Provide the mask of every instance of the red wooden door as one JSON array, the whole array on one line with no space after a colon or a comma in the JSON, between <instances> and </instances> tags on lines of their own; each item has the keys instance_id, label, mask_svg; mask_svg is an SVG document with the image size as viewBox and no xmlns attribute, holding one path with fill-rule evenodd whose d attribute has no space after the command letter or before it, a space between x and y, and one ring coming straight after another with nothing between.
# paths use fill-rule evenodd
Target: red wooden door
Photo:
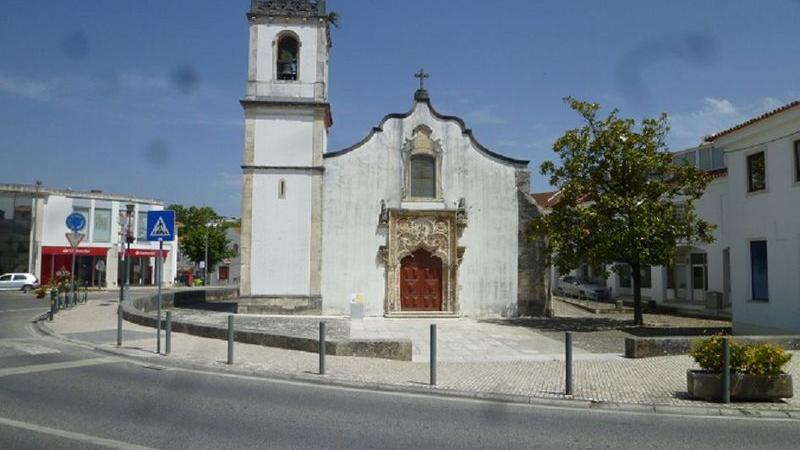
<instances>
[{"instance_id":1,"label":"red wooden door","mask_svg":"<svg viewBox=\"0 0 800 450\"><path fill-rule=\"evenodd\" d=\"M402 311L442 311L442 263L440 259L433 256L427 251L420 249L401 260L400 293Z\"/></svg>"}]
</instances>

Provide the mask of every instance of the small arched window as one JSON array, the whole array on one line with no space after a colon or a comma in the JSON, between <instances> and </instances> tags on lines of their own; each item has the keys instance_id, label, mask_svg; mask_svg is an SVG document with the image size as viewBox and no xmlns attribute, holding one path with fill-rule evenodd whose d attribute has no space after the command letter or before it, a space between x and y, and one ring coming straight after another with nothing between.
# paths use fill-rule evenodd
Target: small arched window
<instances>
[{"instance_id":1,"label":"small arched window","mask_svg":"<svg viewBox=\"0 0 800 450\"><path fill-rule=\"evenodd\" d=\"M280 199L286 199L287 183L285 179L280 179L278 183L278 191L277 191L279 200Z\"/></svg>"},{"instance_id":2,"label":"small arched window","mask_svg":"<svg viewBox=\"0 0 800 450\"><path fill-rule=\"evenodd\" d=\"M276 61L277 77L280 80L298 80L298 64L299 42L293 35L285 35L279 38L277 49L277 57Z\"/></svg>"},{"instance_id":3,"label":"small arched window","mask_svg":"<svg viewBox=\"0 0 800 450\"><path fill-rule=\"evenodd\" d=\"M434 157L426 155L412 155L410 161L410 188L411 196L415 198L436 198L436 161Z\"/></svg>"}]
</instances>

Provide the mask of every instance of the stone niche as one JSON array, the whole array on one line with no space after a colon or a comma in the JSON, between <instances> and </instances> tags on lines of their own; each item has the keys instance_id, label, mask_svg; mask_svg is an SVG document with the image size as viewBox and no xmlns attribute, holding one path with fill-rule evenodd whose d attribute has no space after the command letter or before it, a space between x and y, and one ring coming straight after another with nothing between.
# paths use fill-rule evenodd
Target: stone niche
<instances>
[{"instance_id":1,"label":"stone niche","mask_svg":"<svg viewBox=\"0 0 800 450\"><path fill-rule=\"evenodd\" d=\"M384 310L386 316L401 316L405 314L402 308L400 294L400 282L401 260L422 248L442 261L442 309L434 314L455 315L459 314L458 289L458 269L466 248L458 246L458 238L466 224L466 218L462 210L433 210L427 211L399 209L390 209L382 215L387 219L384 224L388 226L387 245L380 247L379 253L386 270L386 286Z\"/></svg>"}]
</instances>

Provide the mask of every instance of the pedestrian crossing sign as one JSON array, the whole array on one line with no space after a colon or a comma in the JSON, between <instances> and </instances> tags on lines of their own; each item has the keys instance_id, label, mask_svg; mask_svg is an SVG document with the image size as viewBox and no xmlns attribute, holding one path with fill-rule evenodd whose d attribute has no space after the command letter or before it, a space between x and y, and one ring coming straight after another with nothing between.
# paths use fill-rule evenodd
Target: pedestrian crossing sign
<instances>
[{"instance_id":1,"label":"pedestrian crossing sign","mask_svg":"<svg viewBox=\"0 0 800 450\"><path fill-rule=\"evenodd\" d=\"M173 241L175 238L175 212L168 210L161 210L159 211L149 211L147 217L147 240L152 241Z\"/></svg>"}]
</instances>

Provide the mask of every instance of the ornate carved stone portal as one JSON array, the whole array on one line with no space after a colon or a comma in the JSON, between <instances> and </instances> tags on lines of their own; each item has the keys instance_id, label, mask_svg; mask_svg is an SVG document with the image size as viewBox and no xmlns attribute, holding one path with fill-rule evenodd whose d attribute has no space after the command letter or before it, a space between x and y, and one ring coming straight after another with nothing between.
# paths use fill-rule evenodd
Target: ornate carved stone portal
<instances>
[{"instance_id":1,"label":"ornate carved stone portal","mask_svg":"<svg viewBox=\"0 0 800 450\"><path fill-rule=\"evenodd\" d=\"M442 261L442 304L441 313L458 314L459 308L457 292L458 268L465 249L457 245L459 235L466 223L456 210L420 211L397 209L389 209L387 246L379 248L379 253L386 269L386 298L384 308L386 315L390 315L403 313L400 288L402 260L421 248Z\"/></svg>"}]
</instances>

